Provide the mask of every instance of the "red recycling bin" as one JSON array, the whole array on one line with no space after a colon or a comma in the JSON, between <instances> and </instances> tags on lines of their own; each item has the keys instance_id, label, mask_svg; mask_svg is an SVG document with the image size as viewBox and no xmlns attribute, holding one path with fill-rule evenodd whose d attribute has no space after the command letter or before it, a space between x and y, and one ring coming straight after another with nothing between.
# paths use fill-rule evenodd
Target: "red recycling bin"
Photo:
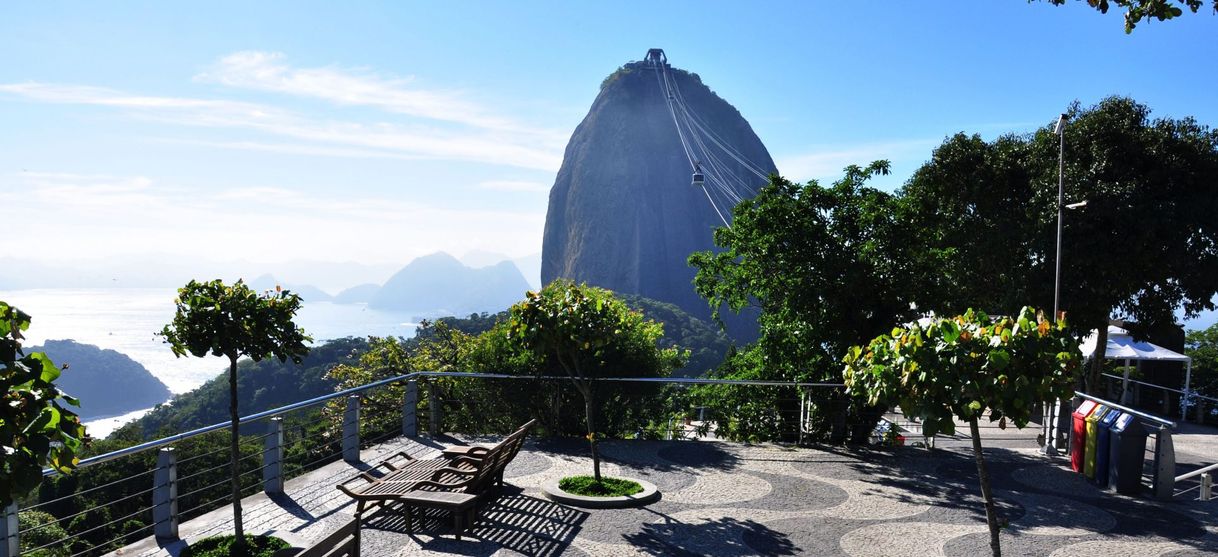
<instances>
[{"instance_id":1,"label":"red recycling bin","mask_svg":"<svg viewBox=\"0 0 1218 557\"><path fill-rule=\"evenodd\" d=\"M1072 433L1070 443L1071 465L1072 469L1076 472L1082 472L1084 468L1084 461L1086 442L1086 419L1098 406L1096 402L1089 400L1085 400L1073 413Z\"/></svg>"}]
</instances>

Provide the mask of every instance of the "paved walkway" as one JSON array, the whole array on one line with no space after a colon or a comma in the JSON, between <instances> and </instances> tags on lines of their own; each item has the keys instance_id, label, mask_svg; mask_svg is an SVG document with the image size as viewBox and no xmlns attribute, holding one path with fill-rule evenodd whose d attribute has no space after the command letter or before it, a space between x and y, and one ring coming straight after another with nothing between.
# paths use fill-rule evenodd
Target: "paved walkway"
<instances>
[{"instance_id":1,"label":"paved walkway","mask_svg":"<svg viewBox=\"0 0 1218 557\"><path fill-rule=\"evenodd\" d=\"M470 536L458 542L448 532L448 517L424 520L409 536L399 516L388 514L368 518L363 530L364 556L406 556L437 552L465 555L815 555L861 557L898 556L972 556L988 554L988 537L972 453L954 448L905 448L893 453L751 445L701 441L613 441L602 443L606 473L644 478L660 486L664 499L643 509L586 511L553 504L542 497L537 487L547 479L591 471L583 443L543 441L528 444L505 474L510 487L482 513ZM1010 522L1002 535L1004 555L1184 557L1218 554L1218 502L1159 502L1102 493L1065 468L1065 459L1048 460L1031 449L995 449L987 452L1002 515ZM251 497L244 502L247 532L277 531L300 542L315 540L351 516L354 505L332 487L355 473L356 468L340 462L288 482L288 497ZM424 439L399 439L364 453L365 463L400 449L422 456L434 454L438 445ZM227 507L183 525L182 532L188 539L231 528ZM176 555L182 544L159 548L150 540L124 549L122 555Z\"/></svg>"}]
</instances>

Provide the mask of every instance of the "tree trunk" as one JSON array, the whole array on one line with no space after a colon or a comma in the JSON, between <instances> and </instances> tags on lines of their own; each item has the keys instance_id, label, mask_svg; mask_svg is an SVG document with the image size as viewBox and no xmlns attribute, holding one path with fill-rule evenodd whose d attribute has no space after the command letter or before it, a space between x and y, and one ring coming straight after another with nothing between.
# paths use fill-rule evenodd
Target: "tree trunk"
<instances>
[{"instance_id":1,"label":"tree trunk","mask_svg":"<svg viewBox=\"0 0 1218 557\"><path fill-rule=\"evenodd\" d=\"M230 464L231 484L233 504L235 541L233 545L235 554L244 547L244 538L240 492L239 465L239 421L237 395L237 360L236 356L230 356L229 382L230 392L230 419L231 423L230 430Z\"/></svg>"},{"instance_id":2,"label":"tree trunk","mask_svg":"<svg viewBox=\"0 0 1218 557\"><path fill-rule=\"evenodd\" d=\"M1094 395L1098 393L1099 383L1102 376L1103 369L1106 353L1106 346L1108 338L1108 324L1106 319L1098 328L1097 341L1095 351L1092 355L1092 362L1091 371L1086 377L1085 388L1087 393Z\"/></svg>"},{"instance_id":3,"label":"tree trunk","mask_svg":"<svg viewBox=\"0 0 1218 557\"><path fill-rule=\"evenodd\" d=\"M588 432L593 462L594 478L598 484L601 480L600 463L598 450L594 417L594 411L593 394L590 388L585 388L582 392L584 394Z\"/></svg>"},{"instance_id":4,"label":"tree trunk","mask_svg":"<svg viewBox=\"0 0 1218 557\"><path fill-rule=\"evenodd\" d=\"M992 494L990 479L983 455L977 417L972 417L969 421L972 438L972 443L979 475L979 481L985 505L987 522L990 531L992 552L994 557L1001 557L998 520Z\"/></svg>"}]
</instances>

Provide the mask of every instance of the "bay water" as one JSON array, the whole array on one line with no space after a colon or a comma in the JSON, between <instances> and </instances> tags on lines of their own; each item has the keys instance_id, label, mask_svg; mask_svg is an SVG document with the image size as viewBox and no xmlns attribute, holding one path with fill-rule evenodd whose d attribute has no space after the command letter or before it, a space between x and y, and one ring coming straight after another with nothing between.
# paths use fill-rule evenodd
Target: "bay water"
<instances>
[{"instance_id":1,"label":"bay water","mask_svg":"<svg viewBox=\"0 0 1218 557\"><path fill-rule=\"evenodd\" d=\"M168 346L156 333L173 319L176 290L171 288L115 288L111 289L43 289L0 291L0 299L31 315L31 326L25 333L24 347L40 345L47 340L67 339L121 352L141 364L176 394L194 389L227 369L227 360L221 357L175 357ZM362 304L342 304L306 301L297 316L296 323L318 342L342 337L391 336L412 337L417 327L418 316L427 313L374 310ZM88 422L90 435L100 438L119 426L146 413L147 409L118 416ZM68 393L87 397L87 393Z\"/></svg>"}]
</instances>

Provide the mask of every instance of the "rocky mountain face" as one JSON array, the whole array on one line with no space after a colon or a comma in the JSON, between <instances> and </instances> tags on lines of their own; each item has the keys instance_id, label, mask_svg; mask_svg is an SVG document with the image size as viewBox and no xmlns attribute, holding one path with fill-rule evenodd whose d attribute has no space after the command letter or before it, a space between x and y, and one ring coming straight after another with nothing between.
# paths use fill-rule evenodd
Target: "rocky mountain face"
<instances>
[{"instance_id":1,"label":"rocky mountain face","mask_svg":"<svg viewBox=\"0 0 1218 557\"><path fill-rule=\"evenodd\" d=\"M695 272L686 262L692 252L713 249L712 229L723 224L702 187L691 186L691 169L669 107L670 88L664 85L654 65L638 62L625 65L607 79L588 113L570 139L550 197L544 234L541 275L544 283L563 277L625 293L637 294L674 305L699 318L709 319L710 308L691 286ZM734 107L710 90L697 75L669 67L668 78L679 91L684 106L712 134L767 174L777 172L771 156L742 115ZM743 195L752 196L765 181L734 160L728 158L719 168L751 187ZM755 316L726 316L729 335L744 342L756 337ZM719 202L719 209L730 220L730 204Z\"/></svg>"},{"instance_id":2,"label":"rocky mountain face","mask_svg":"<svg viewBox=\"0 0 1218 557\"><path fill-rule=\"evenodd\" d=\"M515 265L509 261L503 261L495 265L475 269L466 266L450 255L440 252L416 259L392 276L369 300L369 308L388 309L462 315L470 313L501 310L524 298L530 286Z\"/></svg>"},{"instance_id":3,"label":"rocky mountain face","mask_svg":"<svg viewBox=\"0 0 1218 557\"><path fill-rule=\"evenodd\" d=\"M170 400L171 394L167 387L143 366L124 354L71 340L47 340L43 346L28 348L27 352L44 352L58 365L68 365L56 383L62 391L79 399L81 405L77 412L85 420L117 415L154 406Z\"/></svg>"}]
</instances>

